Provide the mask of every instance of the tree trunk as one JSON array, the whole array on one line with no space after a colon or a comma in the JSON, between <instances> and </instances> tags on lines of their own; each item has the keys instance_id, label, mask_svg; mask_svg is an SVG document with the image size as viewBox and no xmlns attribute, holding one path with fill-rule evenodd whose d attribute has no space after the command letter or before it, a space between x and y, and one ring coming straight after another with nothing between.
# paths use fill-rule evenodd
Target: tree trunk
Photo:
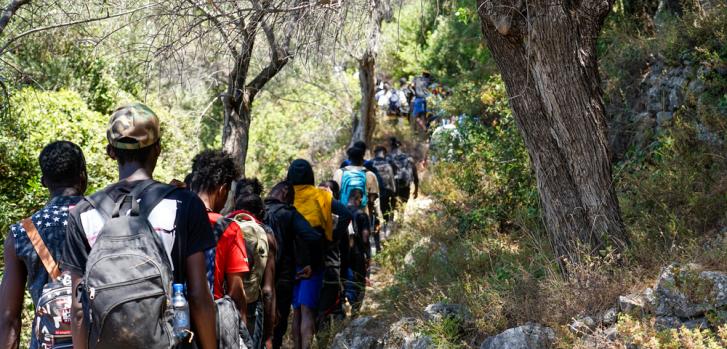
<instances>
[{"instance_id":1,"label":"tree trunk","mask_svg":"<svg viewBox=\"0 0 727 349\"><path fill-rule=\"evenodd\" d=\"M351 143L352 144L358 141L363 141L370 145L371 143L376 126L375 76L375 54L368 49L358 62L359 66L359 83L361 94L361 101L358 114L354 120L354 128Z\"/></svg>"},{"instance_id":2,"label":"tree trunk","mask_svg":"<svg viewBox=\"0 0 727 349\"><path fill-rule=\"evenodd\" d=\"M249 138L249 131L251 123L251 108L252 100L250 100L248 93L244 92L239 98L229 97L225 97L224 108L224 117L222 145L224 151L230 153L233 157L238 167L240 178L244 178L245 174L245 167Z\"/></svg>"},{"instance_id":3,"label":"tree trunk","mask_svg":"<svg viewBox=\"0 0 727 349\"><path fill-rule=\"evenodd\" d=\"M502 74L510 100L510 105L528 150L535 173L547 230L554 250L562 267L567 262L580 264L581 251L597 254L611 246L618 252L627 245L627 237L620 215L618 202L613 185L603 102L599 85L595 41L612 3L587 0L579 2L540 0L527 2L514 0L509 4L495 4L487 0L479 0L478 5L484 37Z\"/></svg>"}]
</instances>

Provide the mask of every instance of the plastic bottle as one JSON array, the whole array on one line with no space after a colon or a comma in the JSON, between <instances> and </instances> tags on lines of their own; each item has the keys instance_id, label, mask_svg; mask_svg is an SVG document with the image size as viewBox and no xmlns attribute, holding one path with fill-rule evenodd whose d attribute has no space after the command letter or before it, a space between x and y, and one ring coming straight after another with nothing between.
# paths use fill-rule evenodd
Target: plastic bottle
<instances>
[{"instance_id":1,"label":"plastic bottle","mask_svg":"<svg viewBox=\"0 0 727 349\"><path fill-rule=\"evenodd\" d=\"M189 306L184 294L184 286L181 284L173 284L173 289L172 306L174 314L173 323L174 335L179 342L185 340L190 333L190 323Z\"/></svg>"}]
</instances>

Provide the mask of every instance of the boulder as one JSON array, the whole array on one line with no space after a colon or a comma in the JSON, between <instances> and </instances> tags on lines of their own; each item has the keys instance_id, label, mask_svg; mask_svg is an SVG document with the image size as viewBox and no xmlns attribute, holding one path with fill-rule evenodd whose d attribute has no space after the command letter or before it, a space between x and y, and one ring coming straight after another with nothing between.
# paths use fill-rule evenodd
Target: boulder
<instances>
[{"instance_id":1,"label":"boulder","mask_svg":"<svg viewBox=\"0 0 727 349\"><path fill-rule=\"evenodd\" d=\"M442 263L446 263L448 251L446 245L432 241L430 237L424 237L415 243L405 256L404 263L407 267L415 267L418 259L423 258L435 259Z\"/></svg>"},{"instance_id":2,"label":"boulder","mask_svg":"<svg viewBox=\"0 0 727 349\"><path fill-rule=\"evenodd\" d=\"M440 321L448 317L452 317L456 318L460 320L470 320L469 310L463 305L459 304L450 304L439 302L440 303L429 304L424 310L424 318L429 321Z\"/></svg>"},{"instance_id":3,"label":"boulder","mask_svg":"<svg viewBox=\"0 0 727 349\"><path fill-rule=\"evenodd\" d=\"M694 318L702 316L707 311L719 308L727 305L727 274L715 271L703 271L701 266L693 264L682 265L673 264L663 269L659 279L654 294L656 306L655 313L659 316L674 316L680 318Z\"/></svg>"},{"instance_id":4,"label":"boulder","mask_svg":"<svg viewBox=\"0 0 727 349\"><path fill-rule=\"evenodd\" d=\"M601 318L601 323L606 326L610 326L616 323L618 319L618 312L617 308L614 307L607 310L601 315L600 320Z\"/></svg>"},{"instance_id":5,"label":"boulder","mask_svg":"<svg viewBox=\"0 0 727 349\"><path fill-rule=\"evenodd\" d=\"M349 325L336 335L333 340L330 347L332 349L380 349L384 347L380 341L380 336L377 332L375 321L372 317L363 317L352 320Z\"/></svg>"},{"instance_id":6,"label":"boulder","mask_svg":"<svg viewBox=\"0 0 727 349\"><path fill-rule=\"evenodd\" d=\"M418 328L423 325L421 321L414 318L404 318L391 325L391 326L383 341L383 349L426 349L435 348L432 340L430 337L419 332Z\"/></svg>"},{"instance_id":7,"label":"boulder","mask_svg":"<svg viewBox=\"0 0 727 349\"><path fill-rule=\"evenodd\" d=\"M483 342L479 349L547 349L552 348L555 341L555 332L550 328L537 324L530 323L516 328L509 329L495 336L490 337Z\"/></svg>"}]
</instances>

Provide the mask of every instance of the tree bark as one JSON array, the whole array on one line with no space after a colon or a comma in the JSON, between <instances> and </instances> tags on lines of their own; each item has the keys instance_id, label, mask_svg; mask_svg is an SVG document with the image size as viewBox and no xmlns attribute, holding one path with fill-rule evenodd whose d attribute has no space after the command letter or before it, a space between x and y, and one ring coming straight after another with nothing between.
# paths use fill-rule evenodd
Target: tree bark
<instances>
[{"instance_id":1,"label":"tree bark","mask_svg":"<svg viewBox=\"0 0 727 349\"><path fill-rule=\"evenodd\" d=\"M31 0L14 0L9 3L5 8L0 16L0 36L2 34L12 18L18 10L22 6L29 3Z\"/></svg>"},{"instance_id":2,"label":"tree bark","mask_svg":"<svg viewBox=\"0 0 727 349\"><path fill-rule=\"evenodd\" d=\"M354 129L351 144L361 140L370 145L376 128L375 73L375 54L368 49L358 61L359 85L361 93L361 101L358 115L355 116Z\"/></svg>"},{"instance_id":3,"label":"tree bark","mask_svg":"<svg viewBox=\"0 0 727 349\"><path fill-rule=\"evenodd\" d=\"M244 177L245 171L246 158L249 140L249 131L251 123L251 109L252 101L249 97L248 93L243 93L240 98L232 98L226 97L227 101L224 101L224 118L222 144L224 150L231 154L238 166L238 170L241 178Z\"/></svg>"},{"instance_id":4,"label":"tree bark","mask_svg":"<svg viewBox=\"0 0 727 349\"><path fill-rule=\"evenodd\" d=\"M613 184L604 109L599 80L596 56L596 38L611 7L611 1L594 0L570 1L534 0L528 1L508 0L494 4L492 0L478 0L478 7L484 37L502 74L510 100L510 105L528 150L535 173L546 226L555 253L562 267L568 263L580 263L582 252L597 254L610 247L618 251L624 249L628 241Z\"/></svg>"},{"instance_id":5,"label":"tree bark","mask_svg":"<svg viewBox=\"0 0 727 349\"><path fill-rule=\"evenodd\" d=\"M361 101L358 115L354 114L353 130L351 144L361 140L370 145L376 128L377 118L376 119L375 83L375 66L380 40L382 22L391 18L392 14L390 0L374 0L370 2L368 14L369 18L369 30L367 34L366 49L360 58L357 58L359 67L359 83L361 94Z\"/></svg>"}]
</instances>

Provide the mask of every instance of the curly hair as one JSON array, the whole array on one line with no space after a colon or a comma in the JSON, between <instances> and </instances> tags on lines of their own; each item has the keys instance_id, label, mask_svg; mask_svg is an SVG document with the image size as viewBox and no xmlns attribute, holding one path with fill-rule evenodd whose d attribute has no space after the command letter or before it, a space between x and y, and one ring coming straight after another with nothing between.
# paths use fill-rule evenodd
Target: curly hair
<instances>
[{"instance_id":1,"label":"curly hair","mask_svg":"<svg viewBox=\"0 0 727 349\"><path fill-rule=\"evenodd\" d=\"M263 190L263 186L258 178L246 178L237 181L236 193L248 192L253 193L261 197Z\"/></svg>"},{"instance_id":2,"label":"curly hair","mask_svg":"<svg viewBox=\"0 0 727 349\"><path fill-rule=\"evenodd\" d=\"M72 186L78 184L86 170L86 165L85 158L81 149L78 145L68 141L57 141L49 144L43 148L39 155L38 159L42 174L49 184L59 186Z\"/></svg>"},{"instance_id":3,"label":"curly hair","mask_svg":"<svg viewBox=\"0 0 727 349\"><path fill-rule=\"evenodd\" d=\"M230 154L221 150L208 150L202 152L195 156L192 162L192 171L189 185L191 190L198 193L205 192L210 192L226 184L229 186L238 176L238 171L233 159Z\"/></svg>"}]
</instances>

